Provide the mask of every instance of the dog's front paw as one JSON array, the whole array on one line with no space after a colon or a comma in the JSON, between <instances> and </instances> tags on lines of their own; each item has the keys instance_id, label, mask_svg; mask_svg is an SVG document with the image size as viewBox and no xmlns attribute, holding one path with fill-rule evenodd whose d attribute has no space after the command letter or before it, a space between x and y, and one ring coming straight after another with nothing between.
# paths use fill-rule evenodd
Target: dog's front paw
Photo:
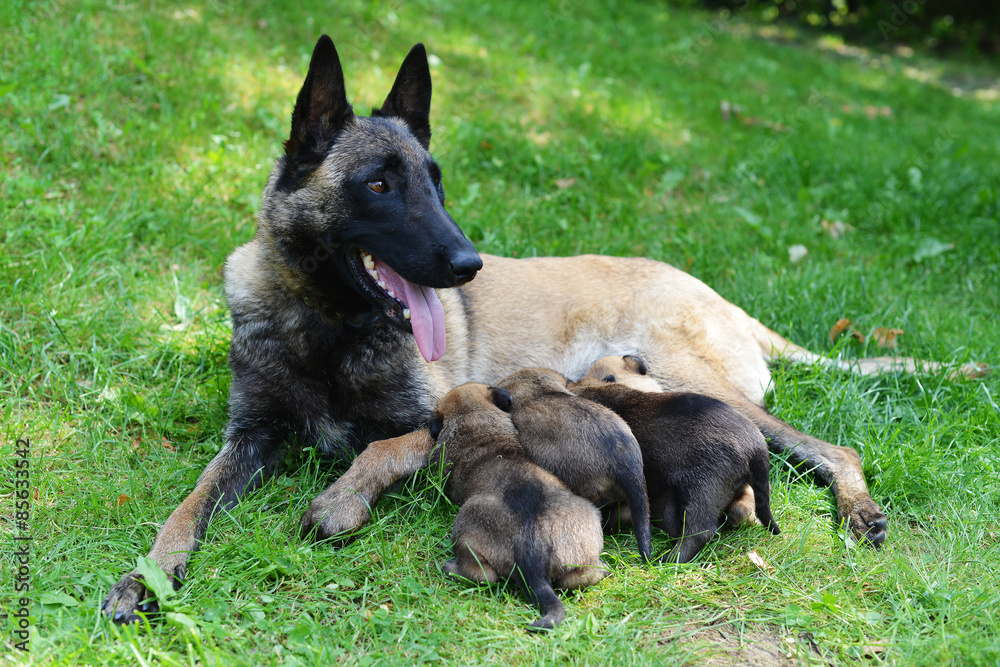
<instances>
[{"instance_id":1,"label":"dog's front paw","mask_svg":"<svg viewBox=\"0 0 1000 667\"><path fill-rule=\"evenodd\" d=\"M101 610L107 617L116 623L123 624L138 622L143 619L136 613L151 614L156 613L159 608L157 603L143 583L141 577L137 571L132 571L113 586L102 605Z\"/></svg>"},{"instance_id":2,"label":"dog's front paw","mask_svg":"<svg viewBox=\"0 0 1000 667\"><path fill-rule=\"evenodd\" d=\"M316 497L304 514L300 523L300 534L305 539L313 538L316 542L330 540L331 546L338 547L346 545L353 537L353 533L370 520L370 508L362 495L352 490L330 489Z\"/></svg>"},{"instance_id":3,"label":"dog's front paw","mask_svg":"<svg viewBox=\"0 0 1000 667\"><path fill-rule=\"evenodd\" d=\"M879 548L885 541L887 534L887 518L876 503L869 498L853 502L845 512L843 507L840 512L842 521L848 522L856 539L861 542L866 542L874 548Z\"/></svg>"}]
</instances>

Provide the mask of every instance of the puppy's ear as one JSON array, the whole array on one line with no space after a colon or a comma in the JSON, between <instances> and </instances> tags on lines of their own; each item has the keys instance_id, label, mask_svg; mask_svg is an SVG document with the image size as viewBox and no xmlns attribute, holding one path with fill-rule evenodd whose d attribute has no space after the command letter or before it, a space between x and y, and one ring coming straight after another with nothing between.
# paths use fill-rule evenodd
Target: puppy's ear
<instances>
[{"instance_id":1,"label":"puppy's ear","mask_svg":"<svg viewBox=\"0 0 1000 667\"><path fill-rule=\"evenodd\" d=\"M623 357L627 364L633 366L636 372L640 375L646 375L649 369L648 364L641 357L634 355L626 355Z\"/></svg>"},{"instance_id":2,"label":"puppy's ear","mask_svg":"<svg viewBox=\"0 0 1000 667\"><path fill-rule=\"evenodd\" d=\"M613 374L609 374L602 378L602 381L606 383L614 383L617 381L615 376Z\"/></svg>"},{"instance_id":3,"label":"puppy's ear","mask_svg":"<svg viewBox=\"0 0 1000 667\"><path fill-rule=\"evenodd\" d=\"M512 395L505 389L494 387L489 387L490 395L493 402L498 408L505 412L510 412L513 405Z\"/></svg>"},{"instance_id":4,"label":"puppy's ear","mask_svg":"<svg viewBox=\"0 0 1000 667\"><path fill-rule=\"evenodd\" d=\"M443 416L436 412L432 416L428 424L431 437L435 440L438 438L443 427Z\"/></svg>"}]
</instances>

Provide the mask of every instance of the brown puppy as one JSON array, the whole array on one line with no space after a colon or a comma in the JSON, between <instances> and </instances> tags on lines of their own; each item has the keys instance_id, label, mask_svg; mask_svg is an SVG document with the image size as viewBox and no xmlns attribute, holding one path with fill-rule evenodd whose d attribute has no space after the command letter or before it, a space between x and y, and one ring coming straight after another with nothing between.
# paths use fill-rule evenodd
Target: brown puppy
<instances>
[{"instance_id":1,"label":"brown puppy","mask_svg":"<svg viewBox=\"0 0 1000 667\"><path fill-rule=\"evenodd\" d=\"M529 368L510 374L496 386L509 391L513 401L511 416L521 443L534 461L560 479L575 493L601 506L616 501L626 501L630 511L640 553L645 562L651 557L649 505L640 447L626 423L611 410L573 395L566 387L567 379L552 369Z\"/></svg>"},{"instance_id":2,"label":"brown puppy","mask_svg":"<svg viewBox=\"0 0 1000 667\"><path fill-rule=\"evenodd\" d=\"M654 392L645 362L638 357L627 355L623 357L606 357L593 364L583 379L568 386L577 395L607 406L623 417L630 426L642 450L645 475L654 515L668 534L681 540L661 562L689 562L719 529L722 517L729 512L739 515L725 518L724 522L737 522L748 514L746 505L752 495L758 517L776 536L780 531L770 512L769 466L767 445L760 431L754 424L721 401L700 394L685 392ZM745 488L748 484L753 491L749 496Z\"/></svg>"},{"instance_id":3,"label":"brown puppy","mask_svg":"<svg viewBox=\"0 0 1000 667\"><path fill-rule=\"evenodd\" d=\"M430 456L431 465L445 463L449 475L444 489L450 498L461 505L451 533L456 557L443 565L444 572L478 582L492 583L514 576L516 572L542 614L528 629L552 629L566 617L563 605L553 591L552 583L561 588L583 588L598 582L608 574L599 559L603 541L599 512L594 505L570 492L557 478L530 460L519 440L509 414L511 398L507 391L476 383L466 383L447 393L431 417L430 430L437 443Z\"/></svg>"}]
</instances>

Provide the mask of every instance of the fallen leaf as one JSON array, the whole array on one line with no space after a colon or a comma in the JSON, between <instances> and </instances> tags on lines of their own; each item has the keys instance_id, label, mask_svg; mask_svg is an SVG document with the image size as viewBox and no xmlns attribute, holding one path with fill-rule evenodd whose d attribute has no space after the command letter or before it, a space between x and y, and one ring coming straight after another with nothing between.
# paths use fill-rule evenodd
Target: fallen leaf
<instances>
[{"instance_id":1,"label":"fallen leaf","mask_svg":"<svg viewBox=\"0 0 1000 667\"><path fill-rule=\"evenodd\" d=\"M165 438L161 436L161 444L167 451L174 452L176 451L176 449L172 444L172 443Z\"/></svg>"},{"instance_id":2,"label":"fallen leaf","mask_svg":"<svg viewBox=\"0 0 1000 667\"><path fill-rule=\"evenodd\" d=\"M848 232L853 230L852 226L840 220L830 221L825 219L821 221L821 228L828 233L832 238L836 239L844 235Z\"/></svg>"},{"instance_id":3,"label":"fallen leaf","mask_svg":"<svg viewBox=\"0 0 1000 667\"><path fill-rule=\"evenodd\" d=\"M861 649L862 656L867 657L874 657L882 655L886 652L888 646L880 644L866 644Z\"/></svg>"},{"instance_id":4,"label":"fallen leaf","mask_svg":"<svg viewBox=\"0 0 1000 667\"><path fill-rule=\"evenodd\" d=\"M784 132L789 130L784 124L754 117L742 117L741 119L744 124L750 126L761 126L777 132Z\"/></svg>"},{"instance_id":5,"label":"fallen leaf","mask_svg":"<svg viewBox=\"0 0 1000 667\"><path fill-rule=\"evenodd\" d=\"M121 506L122 505L126 502L130 500L129 496L124 494L120 494L118 497L117 502L117 506Z\"/></svg>"},{"instance_id":6,"label":"fallen leaf","mask_svg":"<svg viewBox=\"0 0 1000 667\"><path fill-rule=\"evenodd\" d=\"M835 342L836 338L846 329L850 326L852 322L849 318L840 318L830 330L829 335L831 342Z\"/></svg>"},{"instance_id":7,"label":"fallen leaf","mask_svg":"<svg viewBox=\"0 0 1000 667\"><path fill-rule=\"evenodd\" d=\"M897 345L896 338L905 332L901 329L880 328L875 329L871 334L874 338L877 345L881 348L896 349Z\"/></svg>"},{"instance_id":8,"label":"fallen leaf","mask_svg":"<svg viewBox=\"0 0 1000 667\"><path fill-rule=\"evenodd\" d=\"M481 147L486 150L491 150L494 146L489 142L485 140L481 140Z\"/></svg>"},{"instance_id":9,"label":"fallen leaf","mask_svg":"<svg viewBox=\"0 0 1000 667\"><path fill-rule=\"evenodd\" d=\"M840 318L831 329L829 334L831 342L835 342L838 336L839 336L850 327L850 332L853 337L860 342L864 343L865 336L852 326L851 320L847 318Z\"/></svg>"},{"instance_id":10,"label":"fallen leaf","mask_svg":"<svg viewBox=\"0 0 1000 667\"><path fill-rule=\"evenodd\" d=\"M566 189L573 186L576 182L575 178L570 177L570 178L561 179L557 179L555 182L556 186L561 189Z\"/></svg>"},{"instance_id":11,"label":"fallen leaf","mask_svg":"<svg viewBox=\"0 0 1000 667\"><path fill-rule=\"evenodd\" d=\"M804 245L796 244L788 248L790 262L797 263L804 259L808 253L808 249Z\"/></svg>"},{"instance_id":12,"label":"fallen leaf","mask_svg":"<svg viewBox=\"0 0 1000 667\"><path fill-rule=\"evenodd\" d=\"M925 238L920 243L913 257L914 261L918 262L938 256L954 248L954 244L942 242L935 238Z\"/></svg>"},{"instance_id":13,"label":"fallen leaf","mask_svg":"<svg viewBox=\"0 0 1000 667\"><path fill-rule=\"evenodd\" d=\"M754 550L748 553L749 559L759 568L764 571L769 572L775 571L774 567L768 563Z\"/></svg>"}]
</instances>

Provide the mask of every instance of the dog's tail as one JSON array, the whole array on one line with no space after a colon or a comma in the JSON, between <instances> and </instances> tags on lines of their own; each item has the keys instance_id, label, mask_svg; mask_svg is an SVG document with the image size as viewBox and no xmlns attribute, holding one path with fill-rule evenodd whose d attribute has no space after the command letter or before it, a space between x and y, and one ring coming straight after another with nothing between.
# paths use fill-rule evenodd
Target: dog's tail
<instances>
[{"instance_id":1,"label":"dog's tail","mask_svg":"<svg viewBox=\"0 0 1000 667\"><path fill-rule=\"evenodd\" d=\"M627 503L640 555L644 562L650 562L652 549L651 542L650 509L646 482L640 454L615 468L615 482L623 492ZM634 451L639 452L638 443Z\"/></svg>"},{"instance_id":2,"label":"dog's tail","mask_svg":"<svg viewBox=\"0 0 1000 667\"><path fill-rule=\"evenodd\" d=\"M770 531L774 535L780 534L780 529L773 517L770 506L769 461L767 450L762 446L758 446L749 461L750 475L750 485L754 494L755 510L758 518Z\"/></svg>"},{"instance_id":3,"label":"dog's tail","mask_svg":"<svg viewBox=\"0 0 1000 667\"><path fill-rule=\"evenodd\" d=\"M899 372L939 372L947 369L949 379L955 380L979 377L990 371L986 363L971 362L958 365L905 357L889 356L849 359L838 359L816 354L790 341L757 321L747 316L753 323L753 330L762 351L769 360L783 358L795 363L817 364L827 368L835 368L861 375L875 375Z\"/></svg>"},{"instance_id":4,"label":"dog's tail","mask_svg":"<svg viewBox=\"0 0 1000 667\"><path fill-rule=\"evenodd\" d=\"M527 626L529 631L550 630L560 624L565 618L565 609L551 585L549 566L551 555L551 546L538 540L529 526L520 542L515 548L515 562L530 600L539 607L541 617Z\"/></svg>"}]
</instances>

